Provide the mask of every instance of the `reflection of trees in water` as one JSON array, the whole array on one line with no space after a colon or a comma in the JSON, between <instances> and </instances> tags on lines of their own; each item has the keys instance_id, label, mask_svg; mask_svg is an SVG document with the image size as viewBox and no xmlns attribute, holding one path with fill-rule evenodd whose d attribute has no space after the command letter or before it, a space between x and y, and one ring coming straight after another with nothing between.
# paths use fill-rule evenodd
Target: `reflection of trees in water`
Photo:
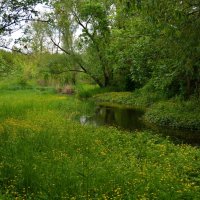
<instances>
[{"instance_id":1,"label":"reflection of trees in water","mask_svg":"<svg viewBox=\"0 0 200 200\"><path fill-rule=\"evenodd\" d=\"M104 123L107 124L111 124L112 125L116 123L115 117L115 113L114 110L109 109L105 109L105 114Z\"/></svg>"},{"instance_id":2,"label":"reflection of trees in water","mask_svg":"<svg viewBox=\"0 0 200 200\"><path fill-rule=\"evenodd\" d=\"M112 125L116 123L115 116L115 111L112 109L105 107L98 107L96 110L94 120L98 122L98 124L107 124Z\"/></svg>"},{"instance_id":3,"label":"reflection of trees in water","mask_svg":"<svg viewBox=\"0 0 200 200\"><path fill-rule=\"evenodd\" d=\"M128 109L117 109L115 113L115 117L117 125L118 125L126 129L131 130L140 130L144 128L145 126L146 125L142 122L141 117L143 114L142 112Z\"/></svg>"},{"instance_id":4,"label":"reflection of trees in water","mask_svg":"<svg viewBox=\"0 0 200 200\"><path fill-rule=\"evenodd\" d=\"M95 114L94 120L98 121L98 124L104 124L113 125L124 128L130 130L141 129L143 126L144 128L144 123L140 119L143 114L144 113L140 111L136 111L129 109L113 108L107 107L98 107Z\"/></svg>"}]
</instances>

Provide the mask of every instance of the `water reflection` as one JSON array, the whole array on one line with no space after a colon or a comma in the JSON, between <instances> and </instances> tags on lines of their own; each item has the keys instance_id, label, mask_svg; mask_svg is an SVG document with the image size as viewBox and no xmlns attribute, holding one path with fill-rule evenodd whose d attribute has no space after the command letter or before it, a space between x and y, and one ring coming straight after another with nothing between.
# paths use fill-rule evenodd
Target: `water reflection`
<instances>
[{"instance_id":1,"label":"water reflection","mask_svg":"<svg viewBox=\"0 0 200 200\"><path fill-rule=\"evenodd\" d=\"M96 111L95 116L91 119L96 121L98 125L109 125L121 127L121 128L131 130L141 129L143 126L144 125L141 118L143 114L143 112L138 110L129 109L115 108L109 107L99 106Z\"/></svg>"},{"instance_id":2,"label":"water reflection","mask_svg":"<svg viewBox=\"0 0 200 200\"><path fill-rule=\"evenodd\" d=\"M200 145L200 132L198 131L180 130L175 130L171 128L167 127L160 127L145 123L143 119L144 112L142 110L136 109L125 108L117 107L102 106L98 106L93 116L81 116L80 119L80 123L83 124L91 124L95 126L107 125L112 126L118 127L122 129L133 131L144 130L152 130L152 133L155 133L170 137L176 143L185 143L195 145Z\"/></svg>"}]
</instances>

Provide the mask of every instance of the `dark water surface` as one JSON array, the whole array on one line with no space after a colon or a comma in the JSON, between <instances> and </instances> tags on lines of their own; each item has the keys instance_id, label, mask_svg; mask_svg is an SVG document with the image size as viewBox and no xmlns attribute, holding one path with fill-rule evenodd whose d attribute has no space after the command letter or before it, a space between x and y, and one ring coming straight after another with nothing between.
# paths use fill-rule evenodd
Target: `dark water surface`
<instances>
[{"instance_id":1,"label":"dark water surface","mask_svg":"<svg viewBox=\"0 0 200 200\"><path fill-rule=\"evenodd\" d=\"M99 126L106 125L118 127L118 128L128 130L134 132L134 131L149 130L153 133L159 134L165 136L169 136L169 137L174 143L181 144L179 143L190 144L196 146L200 146L200 131L180 130L175 129L168 127L161 127L150 124L145 123L143 119L144 113L144 111L138 109L119 107L113 107L109 106L99 105L96 109L94 115L90 116L81 116L79 121L83 124L91 124L95 126Z\"/></svg>"}]
</instances>

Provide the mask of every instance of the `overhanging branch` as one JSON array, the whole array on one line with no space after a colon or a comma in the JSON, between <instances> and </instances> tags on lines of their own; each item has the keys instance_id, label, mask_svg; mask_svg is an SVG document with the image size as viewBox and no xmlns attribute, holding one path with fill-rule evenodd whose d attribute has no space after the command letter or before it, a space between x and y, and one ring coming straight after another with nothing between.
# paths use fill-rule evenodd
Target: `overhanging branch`
<instances>
[{"instance_id":1,"label":"overhanging branch","mask_svg":"<svg viewBox=\"0 0 200 200\"><path fill-rule=\"evenodd\" d=\"M86 69L80 61L81 60L77 59L73 52L70 52L66 50L63 48L52 39L54 38L50 38L54 45L60 49L62 51L68 55L73 56L75 61L79 66L82 70L74 70L76 69L72 70L65 70L67 71L71 71L84 73L88 75L101 87L103 87L103 85L101 81L95 76Z\"/></svg>"},{"instance_id":2,"label":"overhanging branch","mask_svg":"<svg viewBox=\"0 0 200 200\"><path fill-rule=\"evenodd\" d=\"M50 39L54 45L60 49L62 51L68 55L70 55L72 54L63 48L53 40L52 36Z\"/></svg>"}]
</instances>

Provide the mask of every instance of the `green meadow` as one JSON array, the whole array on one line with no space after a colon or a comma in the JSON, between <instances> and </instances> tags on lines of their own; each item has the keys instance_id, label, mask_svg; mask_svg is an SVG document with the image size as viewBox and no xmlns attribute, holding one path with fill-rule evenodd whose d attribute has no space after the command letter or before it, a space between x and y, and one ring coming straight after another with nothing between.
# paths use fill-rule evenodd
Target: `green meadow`
<instances>
[{"instance_id":1,"label":"green meadow","mask_svg":"<svg viewBox=\"0 0 200 200\"><path fill-rule=\"evenodd\" d=\"M132 200L136 199L140 200L149 199L189 199L200 199L200 149L187 145L176 145L164 138L145 132L130 133L118 130L112 127L95 127L88 125L82 125L75 119L82 114L91 112L91 107L88 102L82 101L75 96L58 95L47 91L31 90L15 90L17 91L2 90L0 97L0 199L5 200L9 200L13 199L24 200L36 199L40 200L81 199L127 199Z\"/></svg>"}]
</instances>

